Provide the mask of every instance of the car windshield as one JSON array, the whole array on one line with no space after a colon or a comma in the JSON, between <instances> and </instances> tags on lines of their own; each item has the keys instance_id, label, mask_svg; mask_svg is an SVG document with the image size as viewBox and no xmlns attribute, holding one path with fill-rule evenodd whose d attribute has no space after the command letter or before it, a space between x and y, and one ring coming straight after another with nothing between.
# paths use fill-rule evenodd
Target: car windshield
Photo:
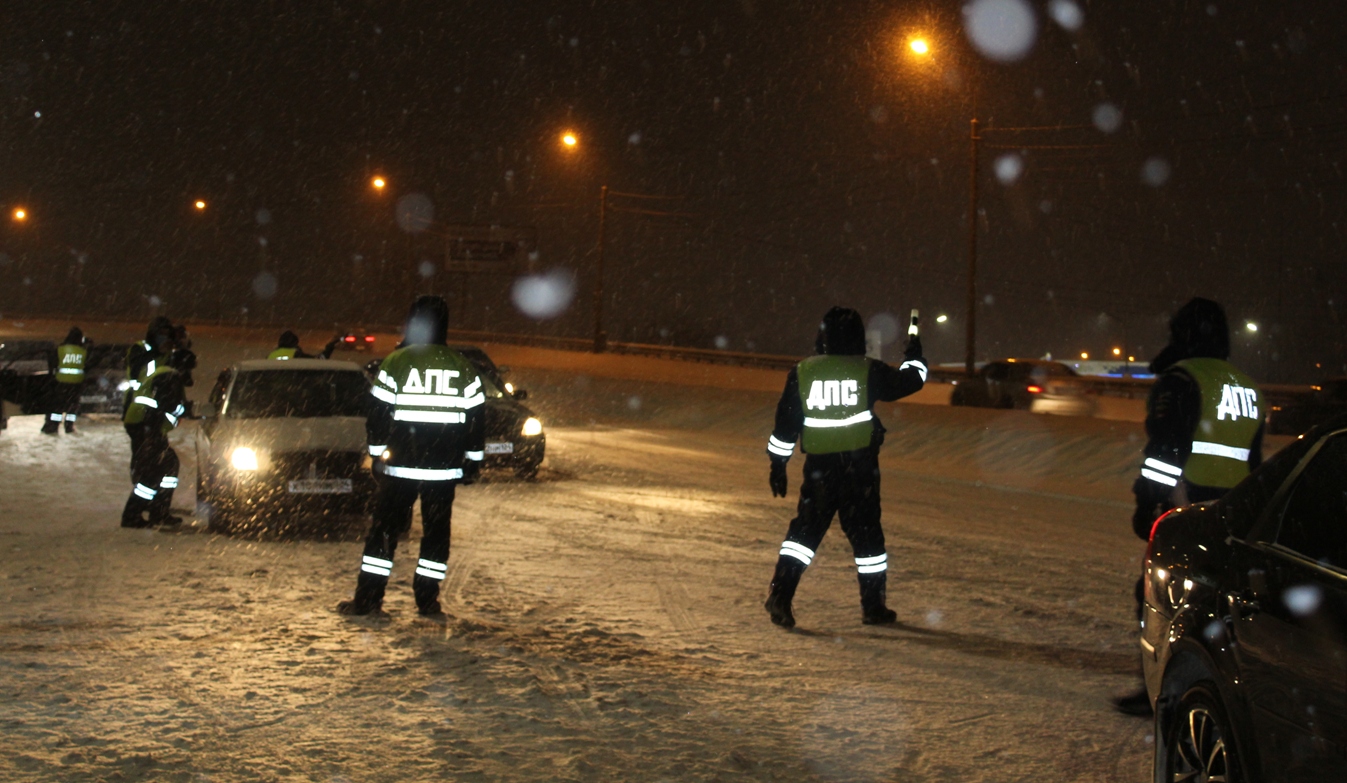
<instances>
[{"instance_id":1,"label":"car windshield","mask_svg":"<svg viewBox=\"0 0 1347 783\"><path fill-rule=\"evenodd\" d=\"M1310 448L1316 441L1310 438L1300 438L1288 445L1272 457L1227 494L1221 501L1223 516L1233 535L1239 538L1247 537L1268 503Z\"/></svg>"},{"instance_id":2,"label":"car windshield","mask_svg":"<svg viewBox=\"0 0 1347 783\"><path fill-rule=\"evenodd\" d=\"M294 417L307 418L349 416L364 416L368 383L359 371L265 370L239 373L226 405L225 415L230 418L275 418Z\"/></svg>"}]
</instances>

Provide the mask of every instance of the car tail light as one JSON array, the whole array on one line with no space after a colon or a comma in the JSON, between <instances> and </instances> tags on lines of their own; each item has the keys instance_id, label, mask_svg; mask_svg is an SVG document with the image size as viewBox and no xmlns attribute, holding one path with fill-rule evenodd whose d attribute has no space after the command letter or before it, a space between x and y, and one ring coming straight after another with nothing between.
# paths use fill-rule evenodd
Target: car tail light
<instances>
[{"instance_id":1,"label":"car tail light","mask_svg":"<svg viewBox=\"0 0 1347 783\"><path fill-rule=\"evenodd\" d=\"M375 342L375 337L373 336L367 336L364 338L366 343L371 343Z\"/></svg>"},{"instance_id":2,"label":"car tail light","mask_svg":"<svg viewBox=\"0 0 1347 783\"><path fill-rule=\"evenodd\" d=\"M1043 387L1036 385L1029 385L1027 388L1028 393L1033 394L1037 394L1043 392Z\"/></svg>"},{"instance_id":3,"label":"car tail light","mask_svg":"<svg viewBox=\"0 0 1347 783\"><path fill-rule=\"evenodd\" d=\"M1160 516L1154 521L1147 541L1152 541L1161 521L1178 509L1171 509Z\"/></svg>"},{"instance_id":4,"label":"car tail light","mask_svg":"<svg viewBox=\"0 0 1347 783\"><path fill-rule=\"evenodd\" d=\"M355 336L349 335L343 338L345 342L352 343L356 341Z\"/></svg>"}]
</instances>

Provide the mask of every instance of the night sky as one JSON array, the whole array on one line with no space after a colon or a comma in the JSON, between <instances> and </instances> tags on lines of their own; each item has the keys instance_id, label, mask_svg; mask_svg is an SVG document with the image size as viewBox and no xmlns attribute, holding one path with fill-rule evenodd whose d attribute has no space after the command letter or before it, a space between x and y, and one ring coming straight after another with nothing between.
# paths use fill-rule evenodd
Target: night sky
<instances>
[{"instance_id":1,"label":"night sky","mask_svg":"<svg viewBox=\"0 0 1347 783\"><path fill-rule=\"evenodd\" d=\"M948 313L950 322L926 329L927 356L940 362L962 359L970 117L982 121L979 356L1100 354L1117 344L1149 359L1163 344L1167 313L1194 294L1224 302L1235 328L1236 360L1263 381L1301 381L1344 371L1347 268L1342 261L1347 85L1344 13L1339 2L1069 2L1084 15L1076 30L1062 1L1031 3L1037 30L1027 57L997 63L971 43L960 4L903 2L498 2L422 0L399 2L114 2L13 3L0 20L0 205L29 209L29 221L0 223L0 313L144 317L161 310L173 317L326 327L395 322L416 290L446 294L460 328L587 337L600 185L631 195L610 198L606 274L610 339L793 354L809 351L818 316L836 302L873 314ZM446 237L457 223L536 226L537 253L516 271L467 277L442 270ZM519 273L575 275L577 298L560 317L538 322L518 311L509 293ZM418 193L434 210L426 231L400 229L396 204ZM581 136L578 152L564 152L557 138L567 128ZM915 33L932 42L926 59L906 48ZM369 187L375 173L390 181L382 194Z\"/></svg>"}]
</instances>

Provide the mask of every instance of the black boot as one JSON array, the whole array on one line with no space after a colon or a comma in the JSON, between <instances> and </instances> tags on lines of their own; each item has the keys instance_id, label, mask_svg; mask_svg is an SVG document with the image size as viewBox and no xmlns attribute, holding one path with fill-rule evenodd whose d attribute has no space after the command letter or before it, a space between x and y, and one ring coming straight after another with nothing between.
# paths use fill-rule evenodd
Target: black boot
<instances>
[{"instance_id":1,"label":"black boot","mask_svg":"<svg viewBox=\"0 0 1347 783\"><path fill-rule=\"evenodd\" d=\"M152 527L151 523L144 518L148 508L149 502L133 494L128 499L123 511L121 519L121 526L125 528L143 528Z\"/></svg>"},{"instance_id":2,"label":"black boot","mask_svg":"<svg viewBox=\"0 0 1347 783\"><path fill-rule=\"evenodd\" d=\"M413 591L419 614L428 617L442 616L443 612L438 597L440 589L440 581L435 579L418 575L413 578Z\"/></svg>"},{"instance_id":3,"label":"black boot","mask_svg":"<svg viewBox=\"0 0 1347 783\"><path fill-rule=\"evenodd\" d=\"M804 564L793 557L781 556L778 561L764 607L768 612L773 623L784 628L793 628L795 624L792 609L792 601L800 579L806 568Z\"/></svg>"},{"instance_id":4,"label":"black boot","mask_svg":"<svg viewBox=\"0 0 1347 783\"><path fill-rule=\"evenodd\" d=\"M382 576L362 571L358 578L357 587L353 599L340 602L337 607L338 614L353 616L374 614L382 612L382 603L387 583L387 577Z\"/></svg>"},{"instance_id":5,"label":"black boot","mask_svg":"<svg viewBox=\"0 0 1347 783\"><path fill-rule=\"evenodd\" d=\"M896 613L886 607L886 592L887 572L880 572L872 574L858 574L863 615L862 622L868 625L879 625L895 623L897 617Z\"/></svg>"},{"instance_id":6,"label":"black boot","mask_svg":"<svg viewBox=\"0 0 1347 783\"><path fill-rule=\"evenodd\" d=\"M41 429L41 433L47 435L58 435L61 422L58 420L53 421L51 416L49 414Z\"/></svg>"}]
</instances>

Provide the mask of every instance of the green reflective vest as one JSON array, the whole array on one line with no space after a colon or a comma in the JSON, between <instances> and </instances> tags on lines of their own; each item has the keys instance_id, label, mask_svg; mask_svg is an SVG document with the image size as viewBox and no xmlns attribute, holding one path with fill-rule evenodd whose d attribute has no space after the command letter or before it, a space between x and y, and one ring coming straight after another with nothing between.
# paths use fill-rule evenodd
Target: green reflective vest
<instances>
[{"instance_id":1,"label":"green reflective vest","mask_svg":"<svg viewBox=\"0 0 1347 783\"><path fill-rule=\"evenodd\" d=\"M67 384L80 384L84 382L87 350L83 345L63 344L57 347L58 360L56 374L57 382Z\"/></svg>"},{"instance_id":2,"label":"green reflective vest","mask_svg":"<svg viewBox=\"0 0 1347 783\"><path fill-rule=\"evenodd\" d=\"M295 358L297 352L297 348L277 348L269 354L268 359L272 359L287 360Z\"/></svg>"},{"instance_id":3,"label":"green reflective vest","mask_svg":"<svg viewBox=\"0 0 1347 783\"><path fill-rule=\"evenodd\" d=\"M1220 488L1231 488L1249 474L1248 462L1252 445L1263 419L1263 404L1261 392L1250 378L1226 361L1212 358L1193 358L1174 364L1195 380L1201 393L1201 415L1193 438L1191 454L1184 468L1183 478L1191 484Z\"/></svg>"},{"instance_id":4,"label":"green reflective vest","mask_svg":"<svg viewBox=\"0 0 1347 783\"><path fill-rule=\"evenodd\" d=\"M138 424L143 423L150 409L159 409L159 403L153 396L153 382L156 377L174 371L164 362L152 361L147 367L148 373L142 375L138 387L130 391L131 397L130 403L127 407L123 420L125 424ZM164 432L173 429L166 420Z\"/></svg>"},{"instance_id":5,"label":"green reflective vest","mask_svg":"<svg viewBox=\"0 0 1347 783\"><path fill-rule=\"evenodd\" d=\"M868 393L868 379L871 360L863 356L843 356L819 355L804 360L797 365L797 375L804 416L801 444L803 452L811 454L839 453L870 447L874 428Z\"/></svg>"}]
</instances>

